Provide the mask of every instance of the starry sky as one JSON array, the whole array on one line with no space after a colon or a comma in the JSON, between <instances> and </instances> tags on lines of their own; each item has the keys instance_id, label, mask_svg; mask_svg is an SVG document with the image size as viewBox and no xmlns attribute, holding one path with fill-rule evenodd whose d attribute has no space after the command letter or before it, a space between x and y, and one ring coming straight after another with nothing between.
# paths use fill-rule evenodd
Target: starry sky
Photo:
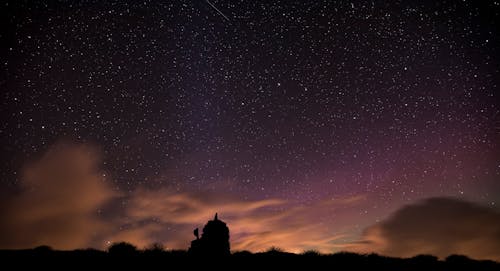
<instances>
[{"instance_id":1,"label":"starry sky","mask_svg":"<svg viewBox=\"0 0 500 271\"><path fill-rule=\"evenodd\" d=\"M401 257L430 252L441 256L456 251L479 258L493 258L500 249L497 244L480 252L454 239L456 250L433 249L433 244L394 249L394 226L399 218L420 218L417 223L449 216L448 221L463 221L464 216L447 210L470 210L471 215L484 214L494 222L473 224L473 229L463 229L482 242L500 232L500 58L500 1L258 1L195 0L184 1L6 1L1 4L0 99L0 194L3 198L0 246L10 248L29 247L45 243L64 249L91 246L101 248L116 240L127 240L140 246L159 241L169 248L187 248L193 227L200 227L218 211L231 230L232 249L258 251L274 246L297 252L309 249L331 252L348 249L379 252ZM424 231L429 240L443 233Z\"/></svg>"}]
</instances>

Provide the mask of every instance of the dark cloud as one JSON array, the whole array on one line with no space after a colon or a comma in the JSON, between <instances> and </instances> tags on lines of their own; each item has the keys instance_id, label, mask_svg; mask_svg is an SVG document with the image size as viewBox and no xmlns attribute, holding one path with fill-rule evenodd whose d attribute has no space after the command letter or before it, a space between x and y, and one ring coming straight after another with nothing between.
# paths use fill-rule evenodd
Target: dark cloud
<instances>
[{"instance_id":1,"label":"dark cloud","mask_svg":"<svg viewBox=\"0 0 500 271\"><path fill-rule=\"evenodd\" d=\"M500 260L500 213L496 210L469 202L452 198L431 198L412 205L405 206L397 211L385 221L367 228L361 241L354 245L355 249L367 252L372 251L391 256L410 257L419 254L431 254L441 257L445 257L451 254L463 254L473 258L482 259L491 259Z\"/></svg>"},{"instance_id":2,"label":"dark cloud","mask_svg":"<svg viewBox=\"0 0 500 271\"><path fill-rule=\"evenodd\" d=\"M97 209L118 194L107 185L103 172L98 169L100 159L97 151L88 145L64 144L53 145L40 159L24 167L19 185L21 190L18 194L2 200L0 211L0 248L24 248L42 245L49 245L59 249L70 249L87 246L97 237L110 229L110 225L97 217Z\"/></svg>"}]
</instances>

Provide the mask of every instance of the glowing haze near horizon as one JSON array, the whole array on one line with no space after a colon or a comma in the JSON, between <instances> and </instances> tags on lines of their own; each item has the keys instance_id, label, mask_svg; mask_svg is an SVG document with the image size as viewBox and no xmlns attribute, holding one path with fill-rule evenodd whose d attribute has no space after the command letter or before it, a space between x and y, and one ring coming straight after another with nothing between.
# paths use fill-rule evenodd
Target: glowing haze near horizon
<instances>
[{"instance_id":1,"label":"glowing haze near horizon","mask_svg":"<svg viewBox=\"0 0 500 271\"><path fill-rule=\"evenodd\" d=\"M328 252L348 250L407 257L424 253L444 257L451 253L500 260L500 192L499 1L439 1L435 3L404 1L335 2L331 1L199 1L73 1L46 4L16 1L2 2L0 97L0 135L2 159L0 165L0 248L23 248L46 244L62 249L89 247L104 248L115 241L128 241L142 247L157 241L169 248L187 249L194 227L200 227L216 213L230 226L232 250L261 251L273 246L296 252L312 249Z\"/></svg>"}]
</instances>

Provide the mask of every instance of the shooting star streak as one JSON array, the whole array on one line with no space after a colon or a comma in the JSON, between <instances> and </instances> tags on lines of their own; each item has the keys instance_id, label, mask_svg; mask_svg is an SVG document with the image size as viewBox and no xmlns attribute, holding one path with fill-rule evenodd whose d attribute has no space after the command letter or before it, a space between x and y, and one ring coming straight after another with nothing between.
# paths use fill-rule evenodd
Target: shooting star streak
<instances>
[{"instance_id":1,"label":"shooting star streak","mask_svg":"<svg viewBox=\"0 0 500 271\"><path fill-rule=\"evenodd\" d=\"M228 21L230 21L228 17L222 13L219 9L208 0L204 0L213 8L224 18Z\"/></svg>"}]
</instances>

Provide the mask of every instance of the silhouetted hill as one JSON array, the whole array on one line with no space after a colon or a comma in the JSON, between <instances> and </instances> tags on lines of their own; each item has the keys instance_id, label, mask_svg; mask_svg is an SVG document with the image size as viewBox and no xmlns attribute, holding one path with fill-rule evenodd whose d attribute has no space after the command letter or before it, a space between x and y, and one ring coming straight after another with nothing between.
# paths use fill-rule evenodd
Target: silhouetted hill
<instances>
[{"instance_id":1,"label":"silhouetted hill","mask_svg":"<svg viewBox=\"0 0 500 271\"><path fill-rule=\"evenodd\" d=\"M194 269L215 270L263 269L296 270L323 270L327 269L336 270L487 270L500 270L500 263L492 261L480 261L471 259L465 256L453 255L443 260L431 255L421 255L407 259L387 257L374 254L365 255L345 252L325 255L313 251L309 251L302 254L296 254L285 252L275 249L260 253L251 253L247 251L237 252L224 256L215 257L211 255L207 257L193 255L181 250L165 251L160 247L138 250L129 244L117 244L115 248L111 247L108 252L92 249L65 251L52 250L48 247L39 247L34 249L20 250L0 250L0 258L5 266L16 266L16 270L35 266L39 269L60 270L91 268L100 270L104 268L121 269L136 269L145 270L149 269L162 270L190 270Z\"/></svg>"}]
</instances>

